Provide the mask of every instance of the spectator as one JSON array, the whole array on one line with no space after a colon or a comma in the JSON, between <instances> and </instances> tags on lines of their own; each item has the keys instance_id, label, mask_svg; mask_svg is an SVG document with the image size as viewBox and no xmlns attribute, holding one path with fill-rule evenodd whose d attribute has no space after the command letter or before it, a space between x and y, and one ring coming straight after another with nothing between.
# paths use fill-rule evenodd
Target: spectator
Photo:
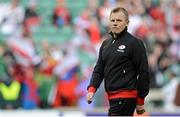
<instances>
[{"instance_id":1,"label":"spectator","mask_svg":"<svg viewBox=\"0 0 180 117\"><path fill-rule=\"evenodd\" d=\"M56 75L58 79L57 86L57 91L56 98L54 103L54 107L65 106L73 106L77 105L77 99L75 90L78 84L78 79L77 75L79 70L79 59L76 52L75 48L73 48L73 45L68 45L72 47L67 50L66 51L64 57L64 61L62 62L60 61L57 66L56 66L54 70L54 74Z\"/></svg>"},{"instance_id":2,"label":"spectator","mask_svg":"<svg viewBox=\"0 0 180 117\"><path fill-rule=\"evenodd\" d=\"M67 25L71 23L71 16L69 11L67 7L66 8L65 0L56 0L57 5L54 10L53 14L52 19L54 26L58 27L62 27Z\"/></svg>"},{"instance_id":3,"label":"spectator","mask_svg":"<svg viewBox=\"0 0 180 117\"><path fill-rule=\"evenodd\" d=\"M20 31L24 18L24 10L19 4L19 0L11 0L11 3L6 4L2 5L1 6L1 11L2 9L0 17L1 30L1 33L5 35L10 35L14 33L18 33L18 31Z\"/></svg>"},{"instance_id":4,"label":"spectator","mask_svg":"<svg viewBox=\"0 0 180 117\"><path fill-rule=\"evenodd\" d=\"M100 40L100 30L98 26L98 22L96 18L92 18L91 20L91 24L88 29L90 40L90 42L93 44L91 45L95 45L99 44Z\"/></svg>"},{"instance_id":5,"label":"spectator","mask_svg":"<svg viewBox=\"0 0 180 117\"><path fill-rule=\"evenodd\" d=\"M178 85L180 81L180 80L178 76L180 76L180 69L179 64L175 65L175 64L171 66L166 72L168 72L169 75L168 76L169 80L168 78L169 82L162 88L163 93L165 97L164 100L165 104L164 106L165 110L171 111L171 112L175 110L178 110L179 109L178 105L177 107L174 101L176 97L174 96L176 96L176 92L178 87Z\"/></svg>"},{"instance_id":6,"label":"spectator","mask_svg":"<svg viewBox=\"0 0 180 117\"><path fill-rule=\"evenodd\" d=\"M27 8L26 6L25 13L24 25L28 27L27 28L31 31L34 31L34 28L40 24L40 19L41 21L39 14L37 12L37 5L38 5L36 0L30 0L28 6Z\"/></svg>"},{"instance_id":7,"label":"spectator","mask_svg":"<svg viewBox=\"0 0 180 117\"><path fill-rule=\"evenodd\" d=\"M16 64L16 62L14 56L12 52L8 50L4 50L4 53L2 55L4 62L2 65L4 66L4 74L5 75L1 76L0 89L0 97L1 101L0 103L0 107L6 109L13 109L17 108L21 105L20 101L21 97L21 85L17 80L13 78L13 74L14 68Z\"/></svg>"}]
</instances>

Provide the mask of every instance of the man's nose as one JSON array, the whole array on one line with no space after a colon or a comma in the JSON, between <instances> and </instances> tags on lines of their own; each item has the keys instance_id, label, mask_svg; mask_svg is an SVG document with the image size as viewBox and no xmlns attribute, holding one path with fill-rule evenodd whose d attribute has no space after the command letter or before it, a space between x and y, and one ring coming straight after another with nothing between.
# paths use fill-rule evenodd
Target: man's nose
<instances>
[{"instance_id":1,"label":"man's nose","mask_svg":"<svg viewBox=\"0 0 180 117\"><path fill-rule=\"evenodd\" d=\"M117 26L116 22L115 24L114 22L113 26Z\"/></svg>"}]
</instances>

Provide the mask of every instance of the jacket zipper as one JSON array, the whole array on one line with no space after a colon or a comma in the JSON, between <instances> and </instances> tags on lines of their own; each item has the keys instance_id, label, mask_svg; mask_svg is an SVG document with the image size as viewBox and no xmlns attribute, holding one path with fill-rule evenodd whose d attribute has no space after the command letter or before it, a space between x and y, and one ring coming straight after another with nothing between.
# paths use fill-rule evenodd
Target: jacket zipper
<instances>
[{"instance_id":1,"label":"jacket zipper","mask_svg":"<svg viewBox=\"0 0 180 117\"><path fill-rule=\"evenodd\" d=\"M113 38L112 45L115 41Z\"/></svg>"},{"instance_id":2,"label":"jacket zipper","mask_svg":"<svg viewBox=\"0 0 180 117\"><path fill-rule=\"evenodd\" d=\"M126 70L124 69L125 63L122 68L123 79L124 77L125 79Z\"/></svg>"},{"instance_id":3,"label":"jacket zipper","mask_svg":"<svg viewBox=\"0 0 180 117\"><path fill-rule=\"evenodd\" d=\"M123 78L125 78L126 71L127 70L123 69Z\"/></svg>"}]
</instances>

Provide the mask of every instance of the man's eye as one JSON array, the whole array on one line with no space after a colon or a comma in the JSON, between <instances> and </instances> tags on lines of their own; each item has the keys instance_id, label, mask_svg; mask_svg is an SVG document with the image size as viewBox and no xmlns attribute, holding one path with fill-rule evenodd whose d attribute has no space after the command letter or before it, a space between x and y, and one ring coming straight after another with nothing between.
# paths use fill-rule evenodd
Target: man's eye
<instances>
[{"instance_id":1,"label":"man's eye","mask_svg":"<svg viewBox=\"0 0 180 117\"><path fill-rule=\"evenodd\" d=\"M123 20L117 19L118 22L121 22Z\"/></svg>"},{"instance_id":2,"label":"man's eye","mask_svg":"<svg viewBox=\"0 0 180 117\"><path fill-rule=\"evenodd\" d=\"M111 20L111 22L114 22L116 20Z\"/></svg>"}]
</instances>

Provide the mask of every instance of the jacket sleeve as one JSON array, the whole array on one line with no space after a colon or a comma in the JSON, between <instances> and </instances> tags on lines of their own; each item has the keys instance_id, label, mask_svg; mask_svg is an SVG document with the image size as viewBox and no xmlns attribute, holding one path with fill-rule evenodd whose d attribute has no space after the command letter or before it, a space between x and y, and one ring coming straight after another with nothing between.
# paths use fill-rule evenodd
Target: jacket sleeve
<instances>
[{"instance_id":1,"label":"jacket sleeve","mask_svg":"<svg viewBox=\"0 0 180 117\"><path fill-rule=\"evenodd\" d=\"M103 71L104 73L104 65L102 59L102 54L103 44L102 44L99 51L99 56L96 64L93 71L89 86L88 85L88 89L89 91L89 87L93 87L97 89L100 85L102 81L104 76Z\"/></svg>"},{"instance_id":2,"label":"jacket sleeve","mask_svg":"<svg viewBox=\"0 0 180 117\"><path fill-rule=\"evenodd\" d=\"M134 50L133 55L133 62L135 65L135 67L137 74L138 77L136 78L138 79L137 84L138 95L137 100L137 104L139 105L143 105L144 103L144 98L148 95L149 91L149 85L150 79L149 70L148 61L146 53L146 50L142 41L140 40L138 40L138 41L133 49Z\"/></svg>"}]
</instances>

